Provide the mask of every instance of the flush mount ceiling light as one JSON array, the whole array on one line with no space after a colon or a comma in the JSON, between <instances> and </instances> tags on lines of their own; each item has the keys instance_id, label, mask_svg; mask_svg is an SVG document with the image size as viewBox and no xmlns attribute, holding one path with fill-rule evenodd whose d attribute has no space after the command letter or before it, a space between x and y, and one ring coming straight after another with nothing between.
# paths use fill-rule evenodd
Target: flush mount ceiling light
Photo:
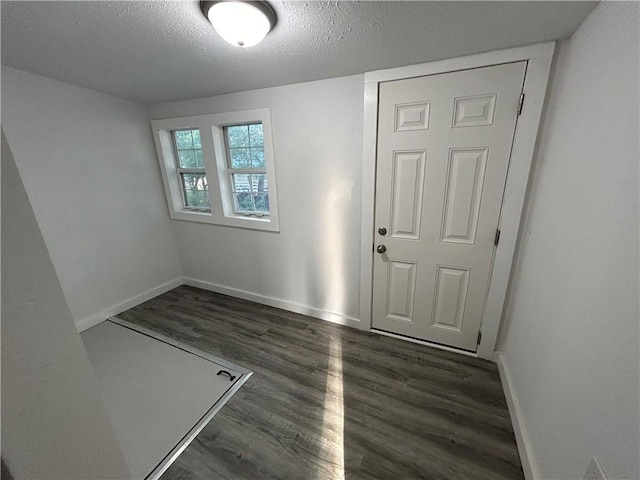
<instances>
[{"instance_id":1,"label":"flush mount ceiling light","mask_svg":"<svg viewBox=\"0 0 640 480\"><path fill-rule=\"evenodd\" d=\"M230 44L241 47L249 47L254 46L261 42L267 34L274 26L276 22L276 14L270 5L264 1L246 1L223 0L219 1L200 1L201 11L211 23L219 35Z\"/></svg>"}]
</instances>

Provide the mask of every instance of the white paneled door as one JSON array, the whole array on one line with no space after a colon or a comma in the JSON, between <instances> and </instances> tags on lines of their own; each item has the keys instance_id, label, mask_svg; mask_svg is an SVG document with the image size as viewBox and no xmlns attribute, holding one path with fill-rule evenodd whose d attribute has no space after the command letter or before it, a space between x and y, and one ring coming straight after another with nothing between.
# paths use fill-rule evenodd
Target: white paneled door
<instances>
[{"instance_id":1,"label":"white paneled door","mask_svg":"<svg viewBox=\"0 0 640 480\"><path fill-rule=\"evenodd\" d=\"M380 84L377 158L373 303L373 328L472 351L476 348L490 276L503 194L526 68L526 61L501 65L388 82Z\"/></svg>"}]
</instances>

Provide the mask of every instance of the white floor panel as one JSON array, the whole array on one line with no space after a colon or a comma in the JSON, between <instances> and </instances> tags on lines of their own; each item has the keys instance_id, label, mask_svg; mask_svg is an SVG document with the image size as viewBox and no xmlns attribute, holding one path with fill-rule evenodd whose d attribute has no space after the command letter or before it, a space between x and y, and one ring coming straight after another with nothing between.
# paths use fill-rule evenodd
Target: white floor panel
<instances>
[{"instance_id":1,"label":"white floor panel","mask_svg":"<svg viewBox=\"0 0 640 480\"><path fill-rule=\"evenodd\" d=\"M99 385L104 403L134 479L154 478L159 476L248 377L250 372L156 334L118 319L112 319L85 331L81 335ZM232 381L226 374L218 374L222 369L235 377Z\"/></svg>"}]
</instances>

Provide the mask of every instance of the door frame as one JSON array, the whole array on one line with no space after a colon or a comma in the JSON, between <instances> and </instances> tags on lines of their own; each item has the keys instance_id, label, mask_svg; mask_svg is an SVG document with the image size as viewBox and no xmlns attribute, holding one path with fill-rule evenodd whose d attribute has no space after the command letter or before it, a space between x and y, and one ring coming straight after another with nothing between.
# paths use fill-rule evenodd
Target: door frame
<instances>
[{"instance_id":1,"label":"door frame","mask_svg":"<svg viewBox=\"0 0 640 480\"><path fill-rule=\"evenodd\" d=\"M444 73L522 61L528 61L523 91L525 95L524 108L518 118L504 192L499 224L501 233L499 245L494 250L493 266L481 324L482 337L475 356L494 361L494 353L500 325L523 213L531 168L535 152L555 46L555 42L548 42L524 47L520 47L443 60L422 64L375 71L365 73L362 176L360 304L360 328L371 331L372 320L374 220L378 105L379 84L383 82Z\"/></svg>"}]
</instances>

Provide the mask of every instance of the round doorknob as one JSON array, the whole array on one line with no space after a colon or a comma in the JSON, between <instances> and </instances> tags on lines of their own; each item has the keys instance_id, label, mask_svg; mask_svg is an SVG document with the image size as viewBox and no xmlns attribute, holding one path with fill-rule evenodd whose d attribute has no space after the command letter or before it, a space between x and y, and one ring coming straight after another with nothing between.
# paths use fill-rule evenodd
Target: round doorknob
<instances>
[{"instance_id":1,"label":"round doorknob","mask_svg":"<svg viewBox=\"0 0 640 480\"><path fill-rule=\"evenodd\" d=\"M387 231L388 230L384 227L381 227L378 229L378 233L382 236L386 235Z\"/></svg>"},{"instance_id":2,"label":"round doorknob","mask_svg":"<svg viewBox=\"0 0 640 480\"><path fill-rule=\"evenodd\" d=\"M378 253L382 254L386 252L386 250L387 250L385 245L378 245L376 250L377 250Z\"/></svg>"}]
</instances>

